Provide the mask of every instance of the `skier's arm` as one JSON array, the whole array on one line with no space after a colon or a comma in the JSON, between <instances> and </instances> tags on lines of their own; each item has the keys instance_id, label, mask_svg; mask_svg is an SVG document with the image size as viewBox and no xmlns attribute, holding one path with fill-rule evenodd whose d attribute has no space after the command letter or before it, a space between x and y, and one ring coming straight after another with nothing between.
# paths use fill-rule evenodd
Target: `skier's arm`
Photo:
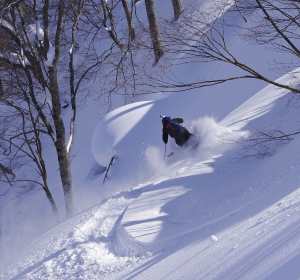
<instances>
[{"instance_id":1,"label":"skier's arm","mask_svg":"<svg viewBox=\"0 0 300 280\"><path fill-rule=\"evenodd\" d=\"M167 129L164 127L163 126L163 130L162 137L163 141L166 145L168 142L168 136Z\"/></svg>"}]
</instances>

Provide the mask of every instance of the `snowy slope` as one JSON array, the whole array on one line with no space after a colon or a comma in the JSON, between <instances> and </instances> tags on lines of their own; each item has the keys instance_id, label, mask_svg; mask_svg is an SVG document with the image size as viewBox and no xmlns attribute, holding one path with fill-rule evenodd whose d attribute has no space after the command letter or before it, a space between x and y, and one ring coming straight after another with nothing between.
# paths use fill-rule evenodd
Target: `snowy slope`
<instances>
[{"instance_id":1,"label":"snowy slope","mask_svg":"<svg viewBox=\"0 0 300 280\"><path fill-rule=\"evenodd\" d=\"M138 189L139 197L130 205L122 223L129 233L156 255L143 265L120 277L139 279L262 279L282 279L282 271L290 270L291 279L300 276L296 263L300 239L297 213L299 209L299 193L297 189L299 180L299 156L293 153L299 144L299 138L292 141L282 141L268 144L256 142L255 147L246 143L238 146L231 152L225 154L214 162L191 164L191 168L196 169L191 176L186 162L173 178ZM298 126L297 113L300 100L281 91L269 86L257 94L227 116L221 123L234 123L235 128L244 115L243 126L253 133L257 130L283 129L289 131ZM294 74L284 77L281 81L299 82L299 74ZM171 197L171 202L167 201Z\"/></svg>"},{"instance_id":2,"label":"snowy slope","mask_svg":"<svg viewBox=\"0 0 300 280\"><path fill-rule=\"evenodd\" d=\"M300 193L297 189L299 180L300 155L294 152L300 144L297 136L292 140L270 142L268 146L257 138L252 146L253 137L260 137L256 132L262 130L270 132L274 129L292 131L299 125L297 118L300 99L284 91L268 86L237 108L228 113L217 123L208 118L199 124L211 133L202 134L204 138L215 139L211 153L203 155L208 146L201 146L194 157L183 155L170 165L155 171L149 179L144 183L119 193L48 232L35 243L19 266L15 266L3 279L183 279L266 279L280 279L288 273L294 279L300 275L297 265L300 241L298 212L300 208ZM129 132L134 127L130 113L127 117L128 105L111 114L107 117L119 116L121 123L127 120ZM295 83L300 81L299 69L284 77L280 80ZM139 115L139 123L145 120L145 111L140 111L140 105L145 106L149 103L138 103L129 107L137 110L135 118ZM124 139L116 143L131 139L131 134L122 132L115 139ZM241 128L251 134L241 133ZM111 129L117 126L117 120ZM118 147L122 152L122 144ZM248 134L248 140L243 139ZM241 116L245 117L241 123Z\"/></svg>"},{"instance_id":3,"label":"snowy slope","mask_svg":"<svg viewBox=\"0 0 300 280\"><path fill-rule=\"evenodd\" d=\"M72 161L76 202L79 210L96 202L96 205L46 232L36 240L19 257L20 261L17 266L12 261L13 254L7 259L12 265L6 269L6 262L0 263L0 279L211 279L295 279L300 276L300 271L297 267L300 241L297 214L299 210L299 157L297 151L300 143L297 136L270 142L260 132L280 136L279 130L291 133L299 128L298 113L300 101L296 96L270 86L253 95L264 85L260 82L240 81L213 88L200 89L192 94L172 94L160 100L147 99L121 107L111 112L102 119L98 103L83 104L79 113L81 117L78 126L80 133L76 139ZM37 206L16 207L18 200L2 209L7 213L19 213L19 217L4 217L5 232L14 234L5 236L4 258L11 250L19 253L22 241L30 240L29 236L48 226L42 194L31 194L27 201L35 202ZM201 145L196 153L180 153L172 143L168 143L168 151L174 150L177 155L167 163L162 160L164 149L161 139L160 113L184 117L186 126L201 136ZM270 65L262 64L262 57L272 59L276 56L272 51L249 45L232 34L230 41L232 48L248 62L273 78L284 72L270 70ZM199 66L183 67L172 74L180 80L201 75L209 77L234 70L213 65L203 67ZM193 14L196 18L198 10L205 10L212 20L222 12L215 8L225 1L186 1L190 8L198 7ZM101 165L105 165L115 153L119 158L112 171L112 176L107 184L102 185ZM24 222L17 232L7 221L18 224L27 213L28 219L40 217L43 212L41 221ZM280 80L289 83L299 83L299 69ZM160 4L165 6L168 1L162 0Z\"/></svg>"}]
</instances>

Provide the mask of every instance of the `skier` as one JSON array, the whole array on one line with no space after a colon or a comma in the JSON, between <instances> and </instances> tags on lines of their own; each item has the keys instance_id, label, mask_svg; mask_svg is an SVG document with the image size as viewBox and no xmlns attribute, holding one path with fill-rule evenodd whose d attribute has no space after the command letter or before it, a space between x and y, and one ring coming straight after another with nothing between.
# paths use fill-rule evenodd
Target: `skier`
<instances>
[{"instance_id":1,"label":"skier","mask_svg":"<svg viewBox=\"0 0 300 280\"><path fill-rule=\"evenodd\" d=\"M162 137L164 143L167 144L168 142L168 136L169 136L175 139L176 144L181 147L185 147L190 146L189 143L191 138L195 138L192 133L189 132L186 128L181 125L184 121L182 118L173 118L166 116L161 116L163 128ZM192 147L196 147L195 143L193 143Z\"/></svg>"}]
</instances>

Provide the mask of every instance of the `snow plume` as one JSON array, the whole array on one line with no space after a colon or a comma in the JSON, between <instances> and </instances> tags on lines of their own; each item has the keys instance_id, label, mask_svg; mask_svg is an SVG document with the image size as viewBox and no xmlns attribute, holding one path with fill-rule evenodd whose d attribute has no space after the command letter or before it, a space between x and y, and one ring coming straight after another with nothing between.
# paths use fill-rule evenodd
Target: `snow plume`
<instances>
[{"instance_id":1,"label":"snow plume","mask_svg":"<svg viewBox=\"0 0 300 280\"><path fill-rule=\"evenodd\" d=\"M145 151L145 158L151 175L163 174L166 170L167 172L167 166L165 161L164 158L163 152L158 148L154 146L149 146Z\"/></svg>"},{"instance_id":2,"label":"snow plume","mask_svg":"<svg viewBox=\"0 0 300 280\"><path fill-rule=\"evenodd\" d=\"M225 126L221 123L216 122L215 119L208 117L204 117L193 121L190 126L186 126L195 137L190 138L188 145L184 148L177 146L172 138L170 138L167 147L167 151L165 157L163 150L155 146L149 146L145 151L145 160L147 164L147 177L158 177L166 175L171 176L180 174L180 166L188 165L188 162L201 161L205 161L217 156L217 157L230 149L234 148L239 142L248 137L248 131L235 130L230 127Z\"/></svg>"},{"instance_id":3,"label":"snow plume","mask_svg":"<svg viewBox=\"0 0 300 280\"><path fill-rule=\"evenodd\" d=\"M233 147L240 141L248 137L249 133L248 131L234 130L232 128L225 126L220 123L216 122L213 118L209 117L204 117L196 120L192 122L191 127L191 132L197 137L199 141L199 145L197 149L199 155L204 156L211 156L215 155L220 154Z\"/></svg>"}]
</instances>

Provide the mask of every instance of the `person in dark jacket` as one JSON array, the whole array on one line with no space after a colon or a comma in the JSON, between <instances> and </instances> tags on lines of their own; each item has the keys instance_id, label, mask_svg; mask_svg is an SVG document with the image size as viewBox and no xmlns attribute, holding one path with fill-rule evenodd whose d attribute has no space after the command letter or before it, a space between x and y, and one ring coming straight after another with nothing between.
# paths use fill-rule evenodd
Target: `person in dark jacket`
<instances>
[{"instance_id":1,"label":"person in dark jacket","mask_svg":"<svg viewBox=\"0 0 300 280\"><path fill-rule=\"evenodd\" d=\"M183 123L183 119L181 118L172 118L165 116L161 116L162 120L163 129L162 134L162 139L165 144L169 143L168 142L168 138L169 136L173 138L178 146L183 147L187 142L193 134L189 132L186 128L181 125Z\"/></svg>"}]
</instances>

